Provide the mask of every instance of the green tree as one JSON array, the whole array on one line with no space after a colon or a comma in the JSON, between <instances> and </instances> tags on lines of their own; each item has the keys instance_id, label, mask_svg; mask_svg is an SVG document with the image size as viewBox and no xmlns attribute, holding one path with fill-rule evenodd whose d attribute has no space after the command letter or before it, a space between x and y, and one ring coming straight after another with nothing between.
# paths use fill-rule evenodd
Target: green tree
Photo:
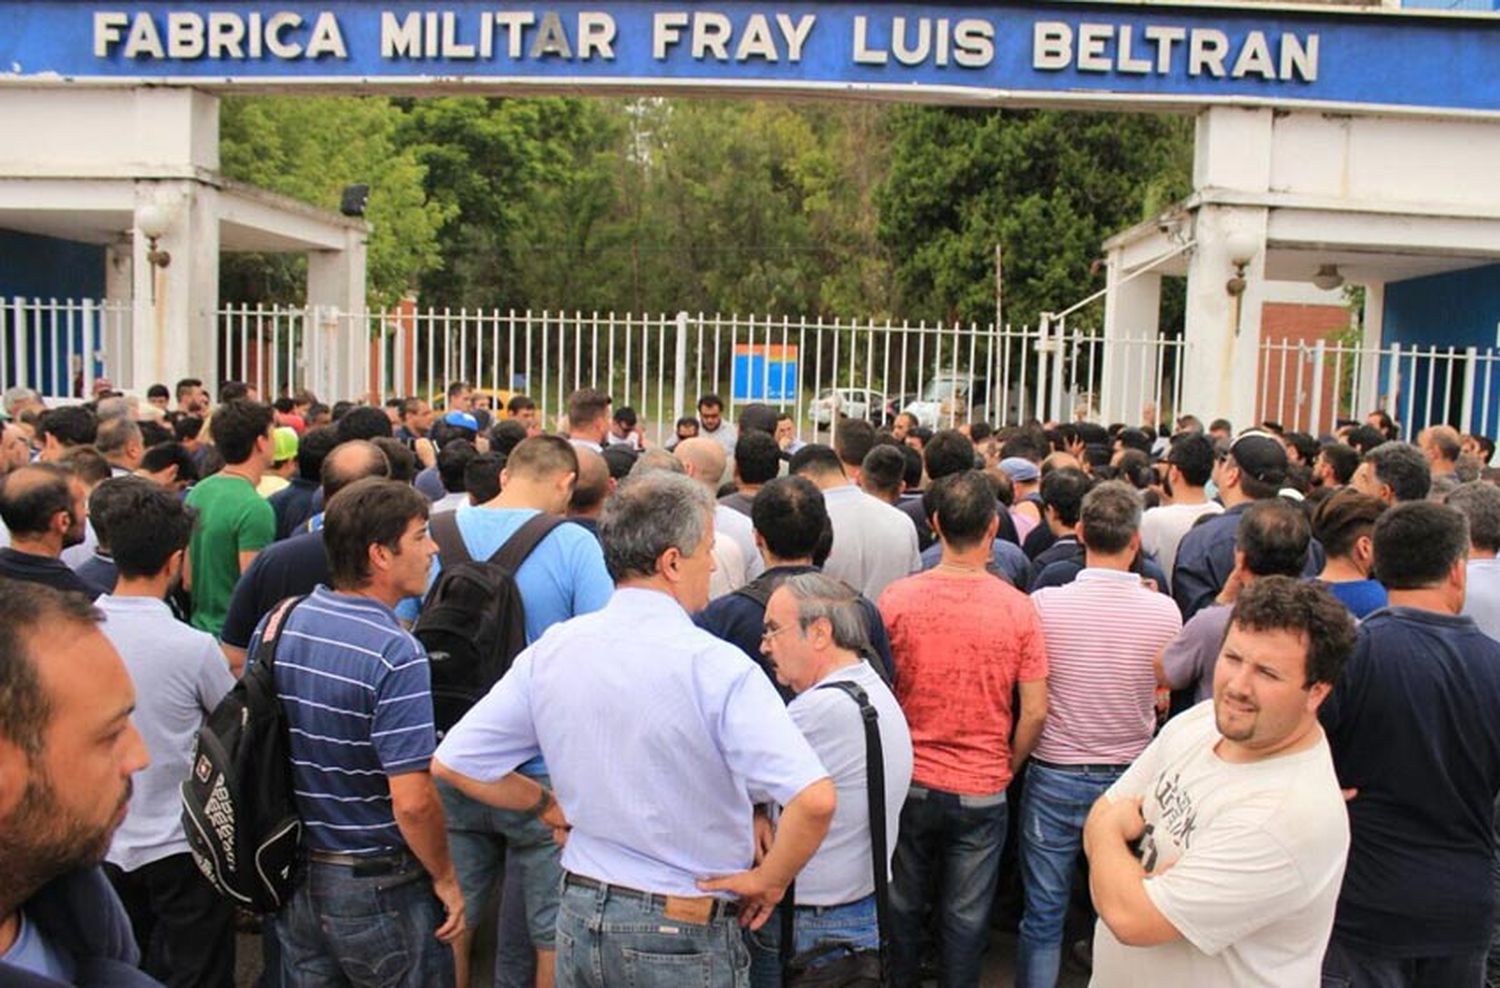
<instances>
[{"instance_id":1,"label":"green tree","mask_svg":"<svg viewBox=\"0 0 1500 988\"><path fill-rule=\"evenodd\" d=\"M404 112L389 100L381 98L284 96L231 97L221 102L220 135L221 168L226 176L326 208L336 208L346 185L365 182L371 188L366 217L373 227L368 244L368 296L371 307L390 303L415 286L422 275L441 264L438 233L452 207L429 197L424 188L426 173L417 150L397 140ZM230 255L223 266L224 295L228 299L293 303L301 302L306 260L299 255Z\"/></svg>"},{"instance_id":2,"label":"green tree","mask_svg":"<svg viewBox=\"0 0 1500 988\"><path fill-rule=\"evenodd\" d=\"M1153 214L1190 190L1191 122L1181 118L1045 111L1006 112L905 107L892 115L891 164L878 196L881 239L896 257L897 304L908 318L988 322L994 319L994 253L997 243L1004 249L1005 320L1012 325L1034 325L1040 312L1060 310L1103 286L1098 247L1106 237ZM1078 314L1071 324L1086 326L1101 320L1102 310L1092 307Z\"/></svg>"}]
</instances>

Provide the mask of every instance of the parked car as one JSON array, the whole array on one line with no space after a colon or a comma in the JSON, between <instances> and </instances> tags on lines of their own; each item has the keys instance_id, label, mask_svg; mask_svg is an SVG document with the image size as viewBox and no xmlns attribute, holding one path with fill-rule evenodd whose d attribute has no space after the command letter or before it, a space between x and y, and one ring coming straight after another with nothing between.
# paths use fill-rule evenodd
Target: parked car
<instances>
[{"instance_id":1,"label":"parked car","mask_svg":"<svg viewBox=\"0 0 1500 988\"><path fill-rule=\"evenodd\" d=\"M836 418L858 418L867 419L879 425L884 421L885 396L880 392L865 388L838 388L824 390L812 403L809 410L811 421L819 428L827 428Z\"/></svg>"},{"instance_id":2,"label":"parked car","mask_svg":"<svg viewBox=\"0 0 1500 988\"><path fill-rule=\"evenodd\" d=\"M984 404L987 396L987 387L984 381L961 373L956 375L948 372L938 374L929 379L918 400L909 403L900 410L914 414L920 425L930 428L939 428L954 423L963 423L969 420L973 409Z\"/></svg>"}]
</instances>

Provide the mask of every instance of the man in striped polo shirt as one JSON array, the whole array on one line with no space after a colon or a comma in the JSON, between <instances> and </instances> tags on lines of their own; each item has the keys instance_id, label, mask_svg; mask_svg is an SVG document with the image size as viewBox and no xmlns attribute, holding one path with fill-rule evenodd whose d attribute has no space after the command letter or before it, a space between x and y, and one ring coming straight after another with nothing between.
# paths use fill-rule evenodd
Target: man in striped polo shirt
<instances>
[{"instance_id":1,"label":"man in striped polo shirt","mask_svg":"<svg viewBox=\"0 0 1500 988\"><path fill-rule=\"evenodd\" d=\"M1031 598L1041 621L1048 663L1048 714L1027 771L1021 815L1021 851L1025 904L1020 931L1017 979L1018 988L1053 987L1057 982L1066 911L1085 821L1092 804L1118 779L1151 740L1156 723L1154 659L1182 628L1179 612L1170 598L1146 586L1130 568L1140 549L1141 502L1136 492L1122 482L1109 482L1092 489L1083 500L1077 534L1085 549L1085 567L1071 584L1037 590Z\"/></svg>"},{"instance_id":2,"label":"man in striped polo shirt","mask_svg":"<svg viewBox=\"0 0 1500 988\"><path fill-rule=\"evenodd\" d=\"M423 988L453 983L452 941L464 930L463 902L449 854L443 809L428 772L435 741L428 660L421 646L398 622L392 609L402 598L423 593L436 546L427 533L428 499L405 484L369 477L344 488L327 504L323 532L333 588L320 586L288 615L275 661L275 683L288 719L297 807L307 830L308 868L290 903L276 918L284 985L369 984Z\"/></svg>"}]
</instances>

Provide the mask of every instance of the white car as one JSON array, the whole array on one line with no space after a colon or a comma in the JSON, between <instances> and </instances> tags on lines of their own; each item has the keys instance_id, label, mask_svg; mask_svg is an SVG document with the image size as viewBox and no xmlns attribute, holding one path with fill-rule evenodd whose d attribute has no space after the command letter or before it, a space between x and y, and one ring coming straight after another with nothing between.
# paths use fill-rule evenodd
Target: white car
<instances>
[{"instance_id":1,"label":"white car","mask_svg":"<svg viewBox=\"0 0 1500 988\"><path fill-rule=\"evenodd\" d=\"M876 422L882 414L885 402L883 394L872 389L862 388L825 389L812 403L809 410L811 420L818 428L827 428L836 417L866 419Z\"/></svg>"},{"instance_id":2,"label":"white car","mask_svg":"<svg viewBox=\"0 0 1500 988\"><path fill-rule=\"evenodd\" d=\"M919 399L907 405L902 411L914 415L921 426L934 429L946 427L951 423L967 421L970 405L974 400L971 390L970 379L965 375L955 376L950 373L938 375L930 379L923 389Z\"/></svg>"}]
</instances>

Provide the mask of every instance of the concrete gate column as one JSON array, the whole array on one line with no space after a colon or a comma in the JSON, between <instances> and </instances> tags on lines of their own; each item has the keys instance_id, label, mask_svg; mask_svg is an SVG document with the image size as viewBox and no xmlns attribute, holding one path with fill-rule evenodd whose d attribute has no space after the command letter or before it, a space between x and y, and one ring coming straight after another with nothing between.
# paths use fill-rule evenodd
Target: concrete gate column
<instances>
[{"instance_id":1,"label":"concrete gate column","mask_svg":"<svg viewBox=\"0 0 1500 988\"><path fill-rule=\"evenodd\" d=\"M136 223L132 237L132 275L135 304L133 326L132 367L135 387L143 388L158 382L169 386L182 377L199 377L215 393L220 380L217 329L219 258L218 189L193 180L139 181L136 186ZM169 223L157 246L171 255L165 268L148 263L149 240L139 226L142 213L149 205L160 209Z\"/></svg>"}]
</instances>

